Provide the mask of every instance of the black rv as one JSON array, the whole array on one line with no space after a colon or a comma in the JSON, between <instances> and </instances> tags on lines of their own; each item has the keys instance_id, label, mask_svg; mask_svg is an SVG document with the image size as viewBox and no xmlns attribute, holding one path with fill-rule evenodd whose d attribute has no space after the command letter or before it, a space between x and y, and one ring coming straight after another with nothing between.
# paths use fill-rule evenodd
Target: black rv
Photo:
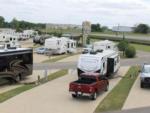
<instances>
[{"instance_id":1,"label":"black rv","mask_svg":"<svg viewBox=\"0 0 150 113\"><path fill-rule=\"evenodd\" d=\"M18 48L16 49L6 49L6 50L4 49L0 50L0 78L2 78L10 80L16 80L14 81L18 82L23 78L32 74L33 66L33 53L32 49L26 48Z\"/></svg>"}]
</instances>

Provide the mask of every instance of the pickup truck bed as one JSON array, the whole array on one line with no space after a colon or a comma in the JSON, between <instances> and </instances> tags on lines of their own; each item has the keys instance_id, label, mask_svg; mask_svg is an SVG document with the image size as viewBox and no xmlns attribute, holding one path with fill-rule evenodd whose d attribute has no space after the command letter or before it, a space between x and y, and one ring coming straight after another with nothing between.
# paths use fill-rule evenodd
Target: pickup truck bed
<instances>
[{"instance_id":1,"label":"pickup truck bed","mask_svg":"<svg viewBox=\"0 0 150 113\"><path fill-rule=\"evenodd\" d=\"M74 83L85 84L91 84L97 81L93 79L92 81L92 79L88 79L84 78L85 79L81 79L74 81Z\"/></svg>"},{"instance_id":2,"label":"pickup truck bed","mask_svg":"<svg viewBox=\"0 0 150 113\"><path fill-rule=\"evenodd\" d=\"M100 76L94 76L90 75L92 76L87 75L87 77L85 74L84 76L80 76L80 78L78 80L71 82L69 87L69 91L72 92L72 97L76 97L81 96L84 94L84 95L88 95L92 100L95 100L98 92L102 91L106 91L108 90L108 86L109 84L107 79L106 78L104 79L100 78Z\"/></svg>"}]
</instances>

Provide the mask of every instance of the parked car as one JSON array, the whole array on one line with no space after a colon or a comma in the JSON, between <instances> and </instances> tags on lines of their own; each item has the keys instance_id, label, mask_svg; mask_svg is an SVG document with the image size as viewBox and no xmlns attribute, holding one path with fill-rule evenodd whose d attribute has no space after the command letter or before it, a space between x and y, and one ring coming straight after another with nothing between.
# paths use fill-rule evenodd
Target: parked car
<instances>
[{"instance_id":1,"label":"parked car","mask_svg":"<svg viewBox=\"0 0 150 113\"><path fill-rule=\"evenodd\" d=\"M150 64L145 64L142 66L142 70L140 72L141 86L141 88L143 88L147 85L150 85Z\"/></svg>"},{"instance_id":2,"label":"parked car","mask_svg":"<svg viewBox=\"0 0 150 113\"><path fill-rule=\"evenodd\" d=\"M100 76L99 73L82 73L79 78L78 80L71 82L69 86L69 90L72 94L72 97L75 98L79 96L87 95L93 100L95 100L97 98L97 94L102 91L107 91L109 86L109 84L108 79L104 76Z\"/></svg>"},{"instance_id":3,"label":"parked car","mask_svg":"<svg viewBox=\"0 0 150 113\"><path fill-rule=\"evenodd\" d=\"M35 52L39 54L45 54L45 51L47 51L47 48L42 47L38 47L40 48L35 49Z\"/></svg>"}]
</instances>

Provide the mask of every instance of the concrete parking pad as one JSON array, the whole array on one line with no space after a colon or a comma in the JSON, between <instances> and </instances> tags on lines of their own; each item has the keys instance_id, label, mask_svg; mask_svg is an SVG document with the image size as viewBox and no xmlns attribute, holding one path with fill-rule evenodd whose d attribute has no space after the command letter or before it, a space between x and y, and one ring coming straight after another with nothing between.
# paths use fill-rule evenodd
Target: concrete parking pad
<instances>
[{"instance_id":1,"label":"concrete parking pad","mask_svg":"<svg viewBox=\"0 0 150 113\"><path fill-rule=\"evenodd\" d=\"M126 101L124 105L123 109L128 109L137 108L150 106L150 88L143 88L145 89L140 88L140 77L138 77L132 88Z\"/></svg>"},{"instance_id":2,"label":"concrete parking pad","mask_svg":"<svg viewBox=\"0 0 150 113\"><path fill-rule=\"evenodd\" d=\"M29 90L9 100L4 102L5 103L0 104L0 113L92 113L95 109L99 103L99 102L103 100L106 95L113 89L113 87L117 85L117 83L122 79L119 77L110 80L110 90L106 93L102 93L102 94L98 96L97 100L93 101L90 100L86 98L74 99L72 98L70 93L68 92L69 84L70 82L75 80L77 79L77 75L75 71L71 70L70 70L68 75L64 76L40 86L35 88L31 90ZM129 67L121 67L119 71L119 76L121 73L122 76L127 72L128 68Z\"/></svg>"}]
</instances>

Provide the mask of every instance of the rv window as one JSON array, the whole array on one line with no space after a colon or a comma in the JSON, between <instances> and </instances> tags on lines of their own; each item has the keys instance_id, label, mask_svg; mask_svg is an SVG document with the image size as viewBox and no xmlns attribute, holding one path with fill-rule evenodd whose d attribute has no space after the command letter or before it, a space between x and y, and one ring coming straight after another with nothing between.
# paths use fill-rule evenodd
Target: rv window
<instances>
[{"instance_id":1,"label":"rv window","mask_svg":"<svg viewBox=\"0 0 150 113\"><path fill-rule=\"evenodd\" d=\"M58 46L60 43L58 40L57 42Z\"/></svg>"},{"instance_id":2,"label":"rv window","mask_svg":"<svg viewBox=\"0 0 150 113\"><path fill-rule=\"evenodd\" d=\"M5 38L5 36L2 37Z\"/></svg>"},{"instance_id":3,"label":"rv window","mask_svg":"<svg viewBox=\"0 0 150 113\"><path fill-rule=\"evenodd\" d=\"M70 47L68 42L67 45L68 49Z\"/></svg>"},{"instance_id":4,"label":"rv window","mask_svg":"<svg viewBox=\"0 0 150 113\"><path fill-rule=\"evenodd\" d=\"M10 37L10 41L12 41L12 37Z\"/></svg>"},{"instance_id":5,"label":"rv window","mask_svg":"<svg viewBox=\"0 0 150 113\"><path fill-rule=\"evenodd\" d=\"M73 43L71 43L71 48L73 48Z\"/></svg>"},{"instance_id":6,"label":"rv window","mask_svg":"<svg viewBox=\"0 0 150 113\"><path fill-rule=\"evenodd\" d=\"M110 49L110 46L107 47Z\"/></svg>"}]
</instances>

